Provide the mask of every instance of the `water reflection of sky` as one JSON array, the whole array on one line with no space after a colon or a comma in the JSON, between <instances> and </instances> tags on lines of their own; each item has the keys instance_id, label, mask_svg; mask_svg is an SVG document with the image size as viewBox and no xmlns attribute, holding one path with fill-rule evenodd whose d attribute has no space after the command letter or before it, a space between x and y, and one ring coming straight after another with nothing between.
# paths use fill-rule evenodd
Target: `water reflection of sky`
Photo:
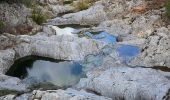
<instances>
[{"instance_id":1,"label":"water reflection of sky","mask_svg":"<svg viewBox=\"0 0 170 100\"><path fill-rule=\"evenodd\" d=\"M63 87L64 86L68 86L76 84L82 76L82 67L79 63L73 62L68 62L66 61L57 63L48 61L38 60L34 62L32 68L28 68L27 71L28 71L28 75L25 79L24 81L30 84L34 83L36 81L41 82L39 83L44 82L51 83L57 86Z\"/></svg>"},{"instance_id":2,"label":"water reflection of sky","mask_svg":"<svg viewBox=\"0 0 170 100\"><path fill-rule=\"evenodd\" d=\"M123 60L127 60L128 61L135 57L140 53L140 49L136 46L126 45L122 45L116 49L116 53L117 51L119 58L120 56Z\"/></svg>"},{"instance_id":3,"label":"water reflection of sky","mask_svg":"<svg viewBox=\"0 0 170 100\"><path fill-rule=\"evenodd\" d=\"M105 42L112 44L115 44L116 42L116 37L115 36L110 34L106 32L101 32L97 34L93 35L93 34L89 32L86 32L83 34L87 35L87 36L92 38L93 39L94 39Z\"/></svg>"}]
</instances>

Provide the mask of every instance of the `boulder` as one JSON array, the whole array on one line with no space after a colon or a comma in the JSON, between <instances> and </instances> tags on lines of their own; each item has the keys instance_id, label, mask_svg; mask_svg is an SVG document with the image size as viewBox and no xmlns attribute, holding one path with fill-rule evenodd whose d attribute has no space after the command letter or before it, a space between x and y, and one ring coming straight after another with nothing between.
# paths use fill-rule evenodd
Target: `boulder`
<instances>
[{"instance_id":1,"label":"boulder","mask_svg":"<svg viewBox=\"0 0 170 100\"><path fill-rule=\"evenodd\" d=\"M121 99L128 100L161 100L169 93L170 85L170 80L168 79L162 74L155 70L149 68L145 68L137 67L139 68L120 67L112 67L107 70L102 71L102 70L95 71L91 71L91 72L87 74L87 78L82 79L78 85L76 86L79 88L94 91L104 96L112 98L114 100L123 100Z\"/></svg>"}]
</instances>

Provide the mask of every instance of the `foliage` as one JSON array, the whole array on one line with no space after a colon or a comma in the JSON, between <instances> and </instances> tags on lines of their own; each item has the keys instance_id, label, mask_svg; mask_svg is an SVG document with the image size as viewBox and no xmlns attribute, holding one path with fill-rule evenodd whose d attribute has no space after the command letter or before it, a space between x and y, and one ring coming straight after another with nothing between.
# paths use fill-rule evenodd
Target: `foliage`
<instances>
[{"instance_id":1,"label":"foliage","mask_svg":"<svg viewBox=\"0 0 170 100\"><path fill-rule=\"evenodd\" d=\"M39 26L40 25L45 22L48 20L46 19L50 19L54 16L50 8L48 8L50 7L44 4L36 3L32 6L32 16L31 17L35 23L36 22Z\"/></svg>"},{"instance_id":2,"label":"foliage","mask_svg":"<svg viewBox=\"0 0 170 100\"><path fill-rule=\"evenodd\" d=\"M75 9L79 11L87 9L91 6L92 6L95 1L98 1L96 0L79 0L78 3L77 1L75 5L73 2L73 6L75 6Z\"/></svg>"},{"instance_id":3,"label":"foliage","mask_svg":"<svg viewBox=\"0 0 170 100\"><path fill-rule=\"evenodd\" d=\"M166 0L166 4L165 5L167 17L170 19L170 0Z\"/></svg>"},{"instance_id":4,"label":"foliage","mask_svg":"<svg viewBox=\"0 0 170 100\"><path fill-rule=\"evenodd\" d=\"M46 22L46 21L48 18L48 16L42 13L41 9L35 8L34 7L32 14L31 18L32 18L34 22L35 22L39 25L40 25L45 22Z\"/></svg>"},{"instance_id":5,"label":"foliage","mask_svg":"<svg viewBox=\"0 0 170 100\"><path fill-rule=\"evenodd\" d=\"M4 22L0 20L0 33L1 33L5 26L5 23Z\"/></svg>"}]
</instances>

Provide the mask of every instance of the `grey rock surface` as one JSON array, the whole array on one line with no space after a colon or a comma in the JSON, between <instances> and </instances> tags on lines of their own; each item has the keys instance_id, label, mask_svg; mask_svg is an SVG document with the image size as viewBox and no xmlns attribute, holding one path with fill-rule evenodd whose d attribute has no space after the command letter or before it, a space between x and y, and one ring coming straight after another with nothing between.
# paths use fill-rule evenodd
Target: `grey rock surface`
<instances>
[{"instance_id":1,"label":"grey rock surface","mask_svg":"<svg viewBox=\"0 0 170 100\"><path fill-rule=\"evenodd\" d=\"M114 100L123 100L121 99L128 100L162 100L167 93L169 92L170 84L169 85L170 80L160 73L159 74L156 70L144 68L138 68L120 67L113 67L109 69L104 71L101 70L97 71L93 71L87 75L88 77L89 78L82 79L78 85L77 87L97 92L104 96L112 98Z\"/></svg>"},{"instance_id":2,"label":"grey rock surface","mask_svg":"<svg viewBox=\"0 0 170 100\"><path fill-rule=\"evenodd\" d=\"M97 6L92 6L92 7L86 10L75 13L72 13L64 15L65 16L55 18L49 21L47 24L52 25L56 25L71 24L84 24L86 25L93 24L93 25L101 22L107 19L106 15L104 11L104 6L100 5L95 5Z\"/></svg>"},{"instance_id":3,"label":"grey rock surface","mask_svg":"<svg viewBox=\"0 0 170 100\"><path fill-rule=\"evenodd\" d=\"M104 97L102 96L98 96L94 94L88 93L82 90L83 91L79 91L72 89L66 89L68 90L63 91L65 90L56 90L52 91L54 90L49 91L51 90L47 91L33 91L33 94L35 94L33 98L38 98L36 99L41 98L41 100L111 100L111 98Z\"/></svg>"}]
</instances>

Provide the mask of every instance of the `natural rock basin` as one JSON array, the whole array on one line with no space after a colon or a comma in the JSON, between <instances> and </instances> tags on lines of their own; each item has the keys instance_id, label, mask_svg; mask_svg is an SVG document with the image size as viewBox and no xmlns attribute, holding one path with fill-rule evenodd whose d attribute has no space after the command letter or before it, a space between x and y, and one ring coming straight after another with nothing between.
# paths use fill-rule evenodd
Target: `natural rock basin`
<instances>
[{"instance_id":1,"label":"natural rock basin","mask_svg":"<svg viewBox=\"0 0 170 100\"><path fill-rule=\"evenodd\" d=\"M122 45L116 49L117 52L119 57L124 61L127 62L131 60L135 57L139 55L140 54L140 50L137 46L127 45Z\"/></svg>"},{"instance_id":2,"label":"natural rock basin","mask_svg":"<svg viewBox=\"0 0 170 100\"><path fill-rule=\"evenodd\" d=\"M7 72L6 75L17 77L24 80L22 81L30 86L37 86L37 85L42 88L41 86L48 86L44 88L47 88L51 85L54 86L61 88L63 88L71 86L75 84L79 81L81 77L84 77L82 67L79 63L71 61L65 61L57 60L49 58L33 56L29 56L20 59L16 61L15 62ZM41 85L42 84L44 85Z\"/></svg>"}]
</instances>

